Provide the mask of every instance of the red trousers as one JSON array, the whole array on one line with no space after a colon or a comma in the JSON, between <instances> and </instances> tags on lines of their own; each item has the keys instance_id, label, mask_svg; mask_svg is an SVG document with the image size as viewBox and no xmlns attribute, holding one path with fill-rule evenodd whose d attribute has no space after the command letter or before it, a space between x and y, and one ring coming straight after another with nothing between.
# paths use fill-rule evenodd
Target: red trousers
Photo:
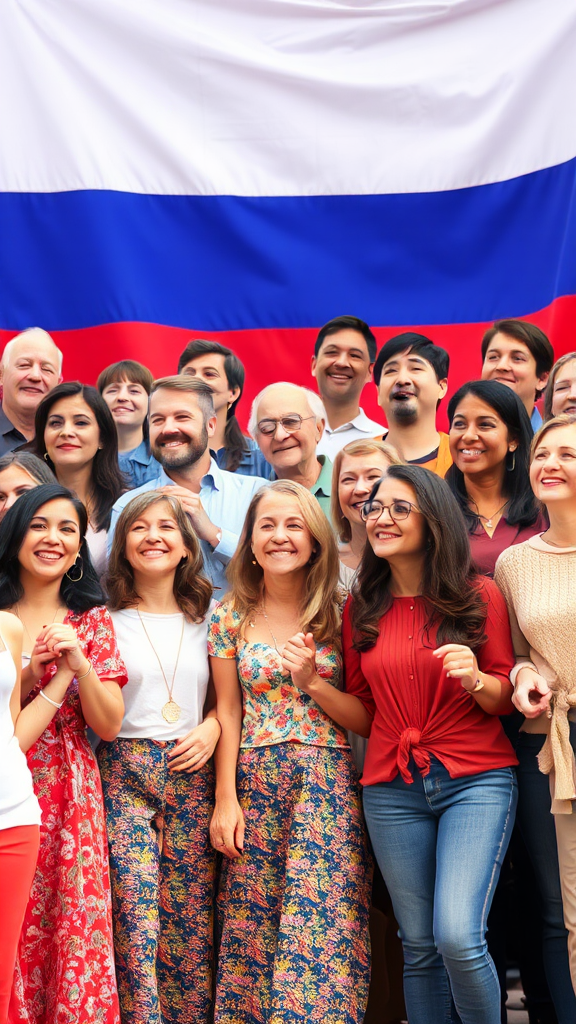
<instances>
[{"instance_id":1,"label":"red trousers","mask_svg":"<svg viewBox=\"0 0 576 1024\"><path fill-rule=\"evenodd\" d=\"M30 825L0 829L0 1024L6 1024L18 944L35 870L39 845L39 825Z\"/></svg>"}]
</instances>

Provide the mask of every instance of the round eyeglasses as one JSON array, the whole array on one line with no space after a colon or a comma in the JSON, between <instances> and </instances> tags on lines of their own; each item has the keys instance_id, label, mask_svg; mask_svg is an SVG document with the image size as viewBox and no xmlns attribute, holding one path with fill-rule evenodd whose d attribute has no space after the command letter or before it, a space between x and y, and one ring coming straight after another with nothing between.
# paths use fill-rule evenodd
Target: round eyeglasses
<instances>
[{"instance_id":1,"label":"round eyeglasses","mask_svg":"<svg viewBox=\"0 0 576 1024\"><path fill-rule=\"evenodd\" d=\"M364 522L378 520L386 509L389 513L390 517L394 522L405 520L413 511L420 514L422 513L414 504L408 501L400 500L393 502L388 506L376 499L365 503L361 511L361 516Z\"/></svg>"},{"instance_id":2,"label":"round eyeglasses","mask_svg":"<svg viewBox=\"0 0 576 1024\"><path fill-rule=\"evenodd\" d=\"M312 416L304 417L298 414L290 414L276 419L263 419L257 423L257 428L260 433L266 436L272 436L276 431L278 424L288 433L293 433L300 429L303 422L316 417Z\"/></svg>"}]
</instances>

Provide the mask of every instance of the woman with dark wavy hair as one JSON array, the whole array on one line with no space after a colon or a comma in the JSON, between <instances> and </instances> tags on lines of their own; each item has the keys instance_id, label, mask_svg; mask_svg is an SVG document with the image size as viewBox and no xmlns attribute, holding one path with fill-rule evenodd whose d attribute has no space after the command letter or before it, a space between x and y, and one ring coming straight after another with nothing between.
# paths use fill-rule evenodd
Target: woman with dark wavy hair
<instances>
[{"instance_id":1,"label":"woman with dark wavy hair","mask_svg":"<svg viewBox=\"0 0 576 1024\"><path fill-rule=\"evenodd\" d=\"M119 496L126 490L127 484L118 464L118 444L116 427L110 409L96 388L75 381L59 384L39 403L35 419L35 437L28 447L34 454L44 459L62 485L73 491L85 506L88 516L87 542L93 563L99 575L104 572L106 565L106 546L112 508Z\"/></svg>"},{"instance_id":2,"label":"woman with dark wavy hair","mask_svg":"<svg viewBox=\"0 0 576 1024\"><path fill-rule=\"evenodd\" d=\"M111 613L129 680L124 692L125 714L118 736L97 749L104 791L111 871L116 964L122 1020L129 1024L143 1024L161 1020L167 1024L207 1024L212 1019L213 919L217 858L210 842L209 826L214 800L213 752L221 731L213 709L204 714L205 705L214 705L207 650L208 613L213 587L204 573L200 543L178 498L150 491L134 497L121 512L115 531L107 580Z\"/></svg>"},{"instance_id":3,"label":"woman with dark wavy hair","mask_svg":"<svg viewBox=\"0 0 576 1024\"><path fill-rule=\"evenodd\" d=\"M365 813L374 851L391 897L403 941L405 998L410 1024L450 1024L452 993L462 1024L500 1024L500 988L485 942L486 917L514 819L516 800L515 757L497 716L512 711L509 675L513 658L506 605L493 581L478 577L472 568L465 522L446 482L419 466L392 466L373 489L363 511L369 539L344 614L343 635L346 693L330 696L316 683L307 691L337 721L349 725L353 700L364 720L361 730L369 739L363 776Z\"/></svg>"},{"instance_id":4,"label":"woman with dark wavy hair","mask_svg":"<svg viewBox=\"0 0 576 1024\"><path fill-rule=\"evenodd\" d=\"M18 723L18 737L27 757L42 815L38 862L23 925L16 966L9 1019L44 1024L65 1020L86 1020L119 1024L119 1011L114 968L108 861L101 783L95 757L85 734L87 725L103 738L112 739L122 723L123 705L120 687L127 681L103 593L85 543L87 519L83 504L68 490L57 484L37 486L24 494L6 514L0 530L0 608L17 614L23 625L22 695L26 704Z\"/></svg>"},{"instance_id":5,"label":"woman with dark wavy hair","mask_svg":"<svg viewBox=\"0 0 576 1024\"><path fill-rule=\"evenodd\" d=\"M497 381L482 380L465 383L451 398L448 408L450 450L453 462L445 477L462 510L468 529L472 557L479 571L493 577L497 557L510 545L517 544L546 529L546 523L531 489L528 468L532 429L526 409L514 391Z\"/></svg>"}]
</instances>

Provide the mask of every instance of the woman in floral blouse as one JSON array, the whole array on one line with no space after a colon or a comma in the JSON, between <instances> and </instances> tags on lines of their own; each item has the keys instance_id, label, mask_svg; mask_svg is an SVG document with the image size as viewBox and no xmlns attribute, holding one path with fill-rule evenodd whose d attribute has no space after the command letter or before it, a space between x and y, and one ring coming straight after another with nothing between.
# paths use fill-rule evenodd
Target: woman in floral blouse
<instances>
[{"instance_id":1,"label":"woman in floral blouse","mask_svg":"<svg viewBox=\"0 0 576 1024\"><path fill-rule=\"evenodd\" d=\"M18 615L23 625L24 668L22 674L22 693L35 715L28 715L26 734L19 737L27 757L42 815L39 858L22 931L8 1021L30 1024L120 1024L114 967L108 864L101 785L95 758L86 737L86 724L104 739L112 739L120 728L124 707L120 688L127 680L117 647L113 627L85 542L87 519L84 506L66 489L56 484L39 486L25 493L5 515L0 536L0 607Z\"/></svg>"},{"instance_id":2,"label":"woman in floral blouse","mask_svg":"<svg viewBox=\"0 0 576 1024\"><path fill-rule=\"evenodd\" d=\"M317 674L334 686L341 686L341 658L339 644L338 553L328 522L311 493L296 482L278 481L257 493L249 508L240 544L230 566L231 593L215 612L208 635L222 737L216 752L216 803L211 829L213 845L226 856L220 902L222 936L217 980L215 1020L219 1024L321 1020L327 1024L359 1024L363 1020L369 981L368 921L370 872L357 778L345 732L291 678L290 646L303 642L315 646Z\"/></svg>"}]
</instances>

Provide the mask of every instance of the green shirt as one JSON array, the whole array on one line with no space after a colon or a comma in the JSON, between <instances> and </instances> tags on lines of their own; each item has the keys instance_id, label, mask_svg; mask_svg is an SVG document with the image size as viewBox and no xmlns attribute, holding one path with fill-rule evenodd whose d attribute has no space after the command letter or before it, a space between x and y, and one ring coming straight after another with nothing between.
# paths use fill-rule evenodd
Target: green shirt
<instances>
[{"instance_id":1,"label":"green shirt","mask_svg":"<svg viewBox=\"0 0 576 1024\"><path fill-rule=\"evenodd\" d=\"M311 492L317 499L322 509L330 522L330 512L331 494L333 465L326 455L318 455L317 458L322 468L319 476L316 482L311 488Z\"/></svg>"}]
</instances>

